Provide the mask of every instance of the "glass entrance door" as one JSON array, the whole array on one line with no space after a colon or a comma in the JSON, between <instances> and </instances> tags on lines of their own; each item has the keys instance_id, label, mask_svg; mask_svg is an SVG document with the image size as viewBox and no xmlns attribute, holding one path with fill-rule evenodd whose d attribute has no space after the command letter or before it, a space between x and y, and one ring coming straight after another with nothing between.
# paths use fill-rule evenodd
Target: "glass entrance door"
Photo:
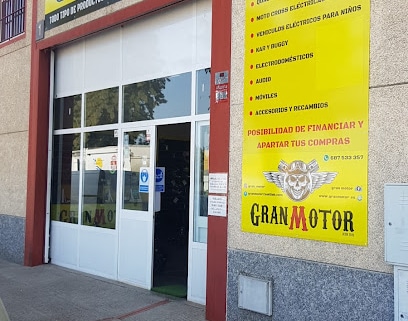
<instances>
[{"instance_id":1,"label":"glass entrance door","mask_svg":"<svg viewBox=\"0 0 408 321\"><path fill-rule=\"evenodd\" d=\"M196 122L195 134L194 141L195 141L194 156L194 189L193 194L194 198L193 207L193 221L190 246L189 251L189 271L188 294L188 300L203 304L205 304L206 300L207 248L208 205L209 163L209 121Z\"/></svg>"},{"instance_id":2,"label":"glass entrance door","mask_svg":"<svg viewBox=\"0 0 408 321\"><path fill-rule=\"evenodd\" d=\"M121 134L121 178L120 182L121 186L119 230L118 273L118 279L151 290L152 283L153 239L154 220L155 158L155 154L156 130L154 126L150 126L129 130L123 130Z\"/></svg>"}]
</instances>

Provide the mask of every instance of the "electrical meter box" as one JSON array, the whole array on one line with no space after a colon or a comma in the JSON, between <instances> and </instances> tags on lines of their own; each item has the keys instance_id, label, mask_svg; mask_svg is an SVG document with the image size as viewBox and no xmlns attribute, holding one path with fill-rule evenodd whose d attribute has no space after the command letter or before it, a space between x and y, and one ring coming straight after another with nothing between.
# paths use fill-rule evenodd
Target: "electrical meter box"
<instances>
[{"instance_id":1,"label":"electrical meter box","mask_svg":"<svg viewBox=\"0 0 408 321\"><path fill-rule=\"evenodd\" d=\"M408 320L408 268L404 267L394 266L394 321L404 321Z\"/></svg>"},{"instance_id":2,"label":"electrical meter box","mask_svg":"<svg viewBox=\"0 0 408 321\"><path fill-rule=\"evenodd\" d=\"M408 184L385 184L384 189L384 208L385 252L385 261L391 264L408 267Z\"/></svg>"}]
</instances>

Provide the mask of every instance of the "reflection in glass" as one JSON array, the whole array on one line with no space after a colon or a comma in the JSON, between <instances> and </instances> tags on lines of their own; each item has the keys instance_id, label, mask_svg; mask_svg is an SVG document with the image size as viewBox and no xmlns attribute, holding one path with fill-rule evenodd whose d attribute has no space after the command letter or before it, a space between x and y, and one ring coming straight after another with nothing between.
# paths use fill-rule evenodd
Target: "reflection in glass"
<instances>
[{"instance_id":1,"label":"reflection in glass","mask_svg":"<svg viewBox=\"0 0 408 321\"><path fill-rule=\"evenodd\" d=\"M85 126L91 126L118 123L118 98L119 88L115 87L87 93L85 95Z\"/></svg>"},{"instance_id":2,"label":"reflection in glass","mask_svg":"<svg viewBox=\"0 0 408 321\"><path fill-rule=\"evenodd\" d=\"M195 179L194 202L194 242L207 243L207 230L208 202L209 180L209 125L198 125L196 137L195 156L196 161L195 164Z\"/></svg>"},{"instance_id":3,"label":"reflection in glass","mask_svg":"<svg viewBox=\"0 0 408 321\"><path fill-rule=\"evenodd\" d=\"M83 154L84 160L83 184L82 197L83 202L82 215L82 224L84 225L115 229L116 221L116 199L117 177L117 153L118 149L117 145L118 141L114 134L114 130L109 131L93 132L85 134L84 150Z\"/></svg>"},{"instance_id":4,"label":"reflection in glass","mask_svg":"<svg viewBox=\"0 0 408 321\"><path fill-rule=\"evenodd\" d=\"M150 136L148 131L136 131L124 133L123 148L123 162L124 166L123 175L123 201L122 208L132 210L148 211L148 201L149 197L148 188L149 185L148 172L150 164Z\"/></svg>"},{"instance_id":5,"label":"reflection in glass","mask_svg":"<svg viewBox=\"0 0 408 321\"><path fill-rule=\"evenodd\" d=\"M197 72L196 99L196 114L208 114L210 111L210 89L211 71L210 67L205 69L199 70Z\"/></svg>"},{"instance_id":6,"label":"reflection in glass","mask_svg":"<svg viewBox=\"0 0 408 321\"><path fill-rule=\"evenodd\" d=\"M191 73L185 73L183 74L150 80L142 82L126 85L123 88L123 104L124 122L128 122L184 116L190 115L191 111Z\"/></svg>"},{"instance_id":7,"label":"reflection in glass","mask_svg":"<svg viewBox=\"0 0 408 321\"><path fill-rule=\"evenodd\" d=\"M51 219L57 221L78 224L79 174L79 142L80 138L79 134L68 134L66 135L57 135L53 137L53 158L51 184Z\"/></svg>"},{"instance_id":8,"label":"reflection in glass","mask_svg":"<svg viewBox=\"0 0 408 321\"><path fill-rule=\"evenodd\" d=\"M79 128L81 125L81 94L72 96L60 98L54 100L53 118L54 124L54 129Z\"/></svg>"}]
</instances>

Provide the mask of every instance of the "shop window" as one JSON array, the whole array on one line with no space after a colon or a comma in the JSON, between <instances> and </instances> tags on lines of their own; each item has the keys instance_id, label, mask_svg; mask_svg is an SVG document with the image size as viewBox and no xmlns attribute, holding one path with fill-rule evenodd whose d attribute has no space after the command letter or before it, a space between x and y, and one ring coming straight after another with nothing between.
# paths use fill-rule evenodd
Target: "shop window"
<instances>
[{"instance_id":1,"label":"shop window","mask_svg":"<svg viewBox=\"0 0 408 321\"><path fill-rule=\"evenodd\" d=\"M51 205L50 209L51 213L51 219L57 221L76 224L78 223L78 210L79 188L80 147L80 134L68 134L66 135L57 135L53 137L53 160L52 167L51 190Z\"/></svg>"},{"instance_id":2,"label":"shop window","mask_svg":"<svg viewBox=\"0 0 408 321\"><path fill-rule=\"evenodd\" d=\"M207 241L207 234L208 222L207 218L208 214L208 203L209 181L209 122L197 123L196 137L195 156L196 161L195 161L194 210L194 233L193 238L195 242L206 243Z\"/></svg>"},{"instance_id":3,"label":"shop window","mask_svg":"<svg viewBox=\"0 0 408 321\"><path fill-rule=\"evenodd\" d=\"M115 229L116 225L116 202L117 162L118 140L113 129L106 131L85 133L84 141L83 162L84 166L83 171L82 204L82 224L84 225L105 228Z\"/></svg>"},{"instance_id":4,"label":"shop window","mask_svg":"<svg viewBox=\"0 0 408 321\"><path fill-rule=\"evenodd\" d=\"M123 209L143 211L148 211L148 204L149 196L148 185L139 180L150 165L150 133L146 131L125 132L123 140L123 164L124 168L123 173L123 202L122 207Z\"/></svg>"},{"instance_id":5,"label":"shop window","mask_svg":"<svg viewBox=\"0 0 408 321\"><path fill-rule=\"evenodd\" d=\"M56 99L54 100L53 121L54 125L54 129L80 128L81 124L81 95L77 95L73 96Z\"/></svg>"},{"instance_id":6,"label":"shop window","mask_svg":"<svg viewBox=\"0 0 408 321\"><path fill-rule=\"evenodd\" d=\"M161 119L174 117L187 116L191 114L191 72L177 75L150 80L123 86L123 106L124 122L130 122L146 120Z\"/></svg>"},{"instance_id":7,"label":"shop window","mask_svg":"<svg viewBox=\"0 0 408 321\"><path fill-rule=\"evenodd\" d=\"M210 68L206 68L197 71L196 94L196 114L208 114L210 111L210 88L211 72Z\"/></svg>"},{"instance_id":8,"label":"shop window","mask_svg":"<svg viewBox=\"0 0 408 321\"><path fill-rule=\"evenodd\" d=\"M22 34L25 30L25 0L1 0L0 15L0 42L3 42L9 40L17 35Z\"/></svg>"},{"instance_id":9,"label":"shop window","mask_svg":"<svg viewBox=\"0 0 408 321\"><path fill-rule=\"evenodd\" d=\"M118 111L119 87L115 87L92 92L90 92L85 94L85 126L92 126L110 124L114 124L118 122Z\"/></svg>"}]
</instances>

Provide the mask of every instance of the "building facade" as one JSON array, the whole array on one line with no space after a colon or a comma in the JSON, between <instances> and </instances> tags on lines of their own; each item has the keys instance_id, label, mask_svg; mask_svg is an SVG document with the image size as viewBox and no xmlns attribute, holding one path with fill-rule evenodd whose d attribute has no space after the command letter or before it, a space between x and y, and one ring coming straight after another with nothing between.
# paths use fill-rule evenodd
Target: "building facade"
<instances>
[{"instance_id":1,"label":"building facade","mask_svg":"<svg viewBox=\"0 0 408 321\"><path fill-rule=\"evenodd\" d=\"M400 0L390 2L350 0L340 4L332 0L296 2L290 0L277 4L266 1L155 0L151 1L37 0L31 1L1 0L0 86L1 142L3 147L0 194L0 257L27 266L51 263L151 289L174 283L183 286L187 299L206 305L207 320L394 320L394 267L385 260L384 184L407 182L405 148L406 70L405 66L406 28L401 18L408 9ZM295 128L342 123L341 136L334 127L331 136L307 136ZM307 146L309 140L326 140L336 137L336 146ZM294 224L294 235L269 227L275 224L284 227ZM332 179L312 185L323 173L334 173ZM304 229L316 231L320 225L331 229L306 236ZM355 162L335 162L337 157L356 156ZM285 184L286 180L295 179L291 193ZM299 107L301 97L314 108ZM255 171L264 179L252 184ZM262 171L270 173L272 184L263 177ZM352 143L338 144L344 135ZM262 231L254 229L261 223L268 224ZM293 141L299 141L299 146L286 145ZM249 148L254 143L265 148ZM296 190L301 190L304 196L296 196ZM300 112L289 113L295 106ZM352 196L362 197L351 203Z\"/></svg>"}]
</instances>

